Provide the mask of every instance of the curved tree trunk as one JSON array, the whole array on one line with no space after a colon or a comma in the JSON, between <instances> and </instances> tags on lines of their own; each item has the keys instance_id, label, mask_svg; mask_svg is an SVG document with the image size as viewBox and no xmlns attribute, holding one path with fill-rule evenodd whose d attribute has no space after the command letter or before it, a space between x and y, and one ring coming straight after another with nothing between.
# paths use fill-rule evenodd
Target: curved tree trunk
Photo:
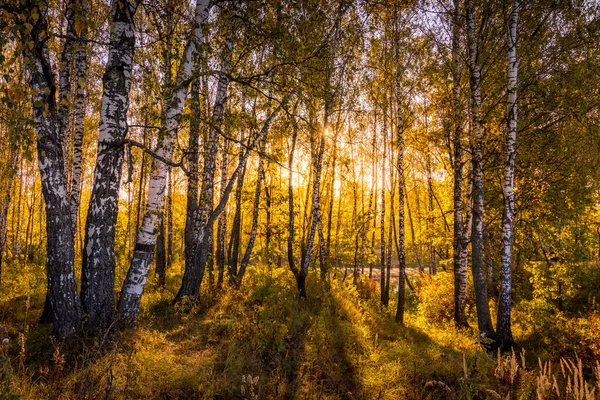
<instances>
[{"instance_id":1,"label":"curved tree trunk","mask_svg":"<svg viewBox=\"0 0 600 400\"><path fill-rule=\"evenodd\" d=\"M218 271L217 285L220 289L222 285L224 277L224 272L226 260L225 252L225 248L227 225L227 213L226 210L219 216L217 230L217 232L216 265L217 263ZM221 162L221 172L220 195L222 197L224 193L226 185L226 180L228 176L228 159L227 154L229 151L229 145L226 141L223 151Z\"/></svg>"},{"instance_id":2,"label":"curved tree trunk","mask_svg":"<svg viewBox=\"0 0 600 400\"><path fill-rule=\"evenodd\" d=\"M242 205L241 201L243 186L245 175L245 165L238 178L234 197L235 199L235 208L234 217L231 229L231 236L229 244L228 266L229 282L231 285L235 284L235 279L237 275L241 234L241 209ZM240 158L243 153L240 149Z\"/></svg>"},{"instance_id":3,"label":"curved tree trunk","mask_svg":"<svg viewBox=\"0 0 600 400\"><path fill-rule=\"evenodd\" d=\"M264 168L262 160L259 159L258 173L254 199L252 213L252 222L250 236L244 255L241 261L236 283L238 287L241 286L242 281L253 250L254 244L255 243L258 225L259 212L261 189L264 176Z\"/></svg>"}]
</instances>

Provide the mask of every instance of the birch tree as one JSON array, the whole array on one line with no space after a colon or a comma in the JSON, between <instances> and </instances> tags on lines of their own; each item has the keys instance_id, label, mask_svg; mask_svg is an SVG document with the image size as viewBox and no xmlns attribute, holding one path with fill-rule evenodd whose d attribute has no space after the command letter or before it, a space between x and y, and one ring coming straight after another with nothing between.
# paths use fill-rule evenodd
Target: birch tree
<instances>
[{"instance_id":1,"label":"birch tree","mask_svg":"<svg viewBox=\"0 0 600 400\"><path fill-rule=\"evenodd\" d=\"M81 323L82 309L81 302L77 292L74 270L74 239L65 167L64 139L65 113L57 104L56 95L57 89L47 46L47 40L49 33L47 18L48 8L41 6L38 13L31 16L31 28L27 39L31 44L30 50L26 52L33 107L33 115L37 136L37 153L43 193L46 204L46 241L47 245L46 266L48 287L47 292L48 305L53 326L53 335L61 339L73 335ZM64 45L62 59L70 59L73 46L73 39L66 39ZM63 83L59 87L59 100L68 97L69 86ZM74 24L73 13L67 12L67 24ZM66 7L73 10L75 3L70 1ZM64 72L61 77L68 76L68 72ZM69 64L62 69L71 69ZM34 4L27 4L32 9Z\"/></svg>"},{"instance_id":2,"label":"birch tree","mask_svg":"<svg viewBox=\"0 0 600 400\"><path fill-rule=\"evenodd\" d=\"M467 280L468 240L466 227L463 221L463 166L462 143L462 130L463 126L462 117L461 92L460 25L460 0L454 0L454 9L452 19L452 75L453 83L452 90L454 130L453 135L453 170L454 174L453 187L454 221L453 229L454 239L453 243L454 251L453 255L454 277L454 320L457 326L467 327L468 323L465 315Z\"/></svg>"},{"instance_id":3,"label":"birch tree","mask_svg":"<svg viewBox=\"0 0 600 400\"><path fill-rule=\"evenodd\" d=\"M188 162L186 211L186 215L184 233L184 265L191 265L195 259L193 240L194 242L194 221L198 206L198 194L199 178L198 173L200 122L200 89L201 83L200 78L195 78L192 83L191 88L191 96L190 107L192 115L190 123L188 145Z\"/></svg>"},{"instance_id":4,"label":"birch tree","mask_svg":"<svg viewBox=\"0 0 600 400\"><path fill-rule=\"evenodd\" d=\"M128 96L131 80L135 42L134 25L134 17L140 1L116 0L112 2L110 41L107 62L102 80L103 84L97 156L86 222L82 271L82 287L81 291L84 310L88 317L86 326L91 332L106 329L114 322L115 228L118 211L118 200L124 154L124 143L127 132L127 115L129 104Z\"/></svg>"},{"instance_id":5,"label":"birch tree","mask_svg":"<svg viewBox=\"0 0 600 400\"><path fill-rule=\"evenodd\" d=\"M228 89L230 81L229 76L231 64L233 41L232 22L230 21L226 35L225 45L221 53L221 73L218 80L209 133L206 144L206 150L201 178L200 200L196 211L193 217L193 240L192 247L196 248L192 251L193 257L186 261L182 284L177 295L176 300L186 296L197 297L204 272L204 267L209 257L209 236L212 237L212 231L203 231L206 225L213 207L213 198L216 163L218 148L219 134L223 121ZM198 246L199 241L202 245Z\"/></svg>"},{"instance_id":6,"label":"birch tree","mask_svg":"<svg viewBox=\"0 0 600 400\"><path fill-rule=\"evenodd\" d=\"M256 187L254 197L252 211L252 219L250 236L248 242L244 255L241 261L240 268L236 278L236 284L238 287L241 285L245 272L250 260L257 234L260 201L262 184L263 182L265 173L262 159L258 159L258 167Z\"/></svg>"},{"instance_id":7,"label":"birch tree","mask_svg":"<svg viewBox=\"0 0 600 400\"><path fill-rule=\"evenodd\" d=\"M70 185L70 204L73 228L73 236L77 232L82 184L81 179L82 175L84 127L84 119L86 112L86 95L85 90L87 70L87 51L88 23L84 19L88 12L88 7L87 0L80 0L79 7L74 11L77 15L80 21L75 21L72 28L75 34L79 34L79 40L76 47L74 64L75 66L75 108L73 112L74 128L72 159L72 173Z\"/></svg>"},{"instance_id":8,"label":"birch tree","mask_svg":"<svg viewBox=\"0 0 600 400\"><path fill-rule=\"evenodd\" d=\"M168 170L168 164L154 157L145 213L138 232L134 254L127 276L124 282L119 303L119 319L125 323L135 323L139 312L139 305L148 275L151 260L154 253L158 229L161 223L164 211L165 192ZM208 16L209 8L209 0L197 0L193 24L194 28L192 37L188 41L176 79L174 90L165 107L165 125L162 129L162 136L156 152L157 156L167 160L171 159L174 151L174 142L179 126L179 118L184 106L190 84L193 78L193 74L199 64L198 60L201 46L203 42L203 26Z\"/></svg>"},{"instance_id":9,"label":"birch tree","mask_svg":"<svg viewBox=\"0 0 600 400\"><path fill-rule=\"evenodd\" d=\"M394 7L394 54L395 58L394 91L396 110L396 143L397 149L396 172L398 179L398 229L395 235L396 248L398 257L399 270L398 291L398 300L395 321L398 323L403 324L404 319L405 303L406 259L405 254L405 206L404 202L405 194L404 161L404 135L405 127L404 114L402 106L402 84L403 64L400 58L400 22L397 6Z\"/></svg>"},{"instance_id":10,"label":"birch tree","mask_svg":"<svg viewBox=\"0 0 600 400\"><path fill-rule=\"evenodd\" d=\"M186 266L182 284L174 301L179 301L184 298L190 298L196 302L200 293L200 288L204 275L208 257L209 245L213 225L223 211L227 203L234 186L245 166L249 156L255 150L257 146L266 136L274 119L287 102L287 97L284 97L279 104L268 116L264 122L262 127L257 134L244 149L236 167L234 171L229 178L223 194L217 203L216 207L208 211L205 222L197 215L194 224L195 232L194 249L192 250L195 256L194 263L190 266ZM214 163L213 165L213 175L214 173ZM211 129L215 129L214 125Z\"/></svg>"},{"instance_id":11,"label":"birch tree","mask_svg":"<svg viewBox=\"0 0 600 400\"><path fill-rule=\"evenodd\" d=\"M472 246L472 270L475 289L478 324L479 331L482 336L482 342L486 347L490 347L488 340L495 340L495 334L490 315L484 269L483 253L484 203L484 196L483 145L484 126L483 125L481 89L481 68L479 62L479 46L477 33L475 25L473 0L467 0L467 33L469 53L468 61L469 65L471 96L471 120L473 132L472 137L473 210L471 238Z\"/></svg>"},{"instance_id":12,"label":"birch tree","mask_svg":"<svg viewBox=\"0 0 600 400\"><path fill-rule=\"evenodd\" d=\"M519 0L513 0L512 8L507 29L507 43L508 47L507 58L507 129L505 139L505 155L503 191L504 199L504 205L502 219L502 234L500 272L500 292L498 302L497 327L497 335L499 347L504 351L510 351L514 344L511 327L512 259L513 232L515 207L514 206L515 199L514 188L517 124L517 92L518 64L516 48L517 44L517 27L519 8Z\"/></svg>"}]
</instances>

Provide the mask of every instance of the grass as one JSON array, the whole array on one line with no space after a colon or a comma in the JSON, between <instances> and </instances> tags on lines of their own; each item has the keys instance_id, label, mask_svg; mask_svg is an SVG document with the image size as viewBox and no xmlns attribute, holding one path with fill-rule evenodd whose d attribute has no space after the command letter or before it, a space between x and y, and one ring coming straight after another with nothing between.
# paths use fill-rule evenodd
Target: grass
<instances>
[{"instance_id":1,"label":"grass","mask_svg":"<svg viewBox=\"0 0 600 400\"><path fill-rule=\"evenodd\" d=\"M115 337L77 338L60 344L49 338L49 327L35 324L43 305L42 292L23 282L17 282L25 295L10 297L16 288L3 288L0 309L0 334L10 340L0 351L0 398L37 398L243 399L336 399L541 398L593 399L600 376L600 366L581 362L575 358L550 364L550 360L538 360L536 353L493 357L480 352L474 331L457 329L441 317L435 320L435 311L431 304L415 295L410 295L405 327L394 323L394 303L387 309L380 306L376 285L363 280L357 287L334 278L326 285L312 272L307 282L308 300L298 300L291 273L286 270L251 267L241 290L212 291L207 287L199 304L172 307L171 303L180 275L170 275L167 290L159 291L151 280L144 297L138 329L119 332ZM444 293L444 275L425 281L418 295L441 296L430 287L435 284ZM445 304L438 299L429 298L435 303Z\"/></svg>"}]
</instances>

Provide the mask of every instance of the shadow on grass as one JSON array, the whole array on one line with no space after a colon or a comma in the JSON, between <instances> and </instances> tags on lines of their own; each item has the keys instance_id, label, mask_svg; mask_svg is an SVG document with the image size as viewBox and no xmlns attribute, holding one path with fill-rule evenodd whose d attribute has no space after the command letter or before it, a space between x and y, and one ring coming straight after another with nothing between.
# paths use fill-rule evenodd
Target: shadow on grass
<instances>
[{"instance_id":1,"label":"shadow on grass","mask_svg":"<svg viewBox=\"0 0 600 400\"><path fill-rule=\"evenodd\" d=\"M350 287L332 280L332 290L314 274L308 275L308 300L299 300L291 273L282 269L273 274L251 270L241 291L228 288L212 293L205 288L198 308L185 309L171 304L173 291L148 290L138 329L119 332L108 345L98 345L95 338L74 339L63 344L67 363L60 376L50 378L34 377L50 387L60 387L62 381L73 390L73 395L102 396L106 393L127 398L200 398L229 399L242 398L242 376L260 377L254 389L261 398L292 399L317 399L324 398L347 399L408 398L445 398L436 388L423 392L423 385L430 379L440 379L450 384L460 376L462 357L459 353L439 345L428 335L418 329L396 325L389 312L381 309L374 294L367 300ZM53 363L53 347L47 338L42 337L47 326L33 328L31 350L40 354L26 361L31 371Z\"/></svg>"}]
</instances>

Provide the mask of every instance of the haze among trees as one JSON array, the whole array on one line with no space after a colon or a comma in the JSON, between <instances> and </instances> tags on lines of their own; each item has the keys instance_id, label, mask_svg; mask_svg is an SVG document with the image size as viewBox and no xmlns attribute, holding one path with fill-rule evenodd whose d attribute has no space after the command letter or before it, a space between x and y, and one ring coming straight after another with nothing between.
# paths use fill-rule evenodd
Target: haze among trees
<instances>
[{"instance_id":1,"label":"haze among trees","mask_svg":"<svg viewBox=\"0 0 600 400\"><path fill-rule=\"evenodd\" d=\"M599 399L600 395L600 3L584 0L299 0L189 0L2 0L0 8L0 398L290 399Z\"/></svg>"}]
</instances>

